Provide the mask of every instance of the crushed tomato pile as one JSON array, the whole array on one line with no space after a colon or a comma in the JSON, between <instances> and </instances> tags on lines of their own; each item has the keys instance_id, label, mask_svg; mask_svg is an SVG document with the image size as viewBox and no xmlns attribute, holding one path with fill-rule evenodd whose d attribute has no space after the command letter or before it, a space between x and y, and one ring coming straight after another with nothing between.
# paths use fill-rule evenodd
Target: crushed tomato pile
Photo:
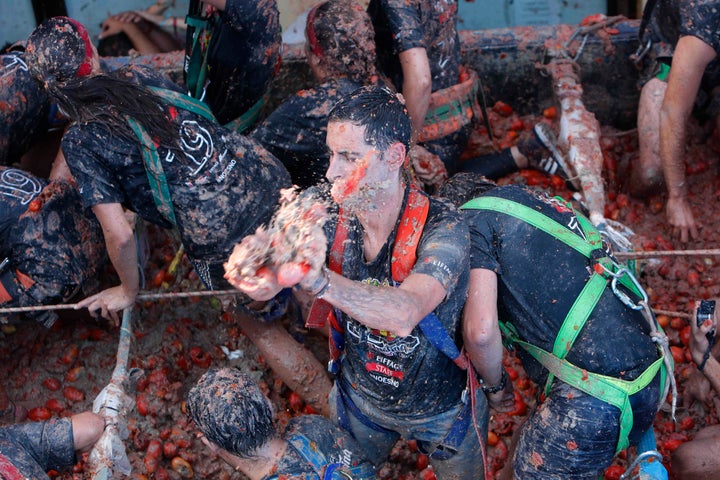
<instances>
[{"instance_id":1,"label":"crushed tomato pile","mask_svg":"<svg viewBox=\"0 0 720 480\"><path fill-rule=\"evenodd\" d=\"M236 366L254 374L274 404L281 427L293 416L313 412L301 398L274 376L249 340L221 312L220 303L215 297L150 301L136 305L133 318L134 336L129 367L139 367L145 372L135 386L136 406L129 419L130 438L125 443L133 469L132 479L154 479L209 478L221 480L244 478L202 446L183 406L186 392L209 366ZM63 311L61 320L51 330L41 331L31 322L3 327L0 336L0 376L11 398L28 408L30 421L58 416L65 416L91 409L94 397L109 381L115 362L119 329L76 312ZM696 125L692 126L687 157L691 202L701 227L701 238L684 245L672 237L664 215L664 196L636 200L623 193L621 180L627 177L627 167L637 156L637 134L603 127L602 145L607 198L605 215L635 230L633 240L635 250L705 249L715 247L720 223L713 220L720 204L716 158L720 146L715 138ZM680 256L639 261L641 284L647 289L653 308L669 312L658 317L671 340L678 382L678 423L672 421L668 411L660 411L655 422L657 442L667 468L670 452L693 437L699 428L718 423L718 406L714 403L683 404L686 383L696 370L688 352L689 322L683 315L691 312L695 300L720 296L718 256ZM538 387L529 380L516 357L506 353L504 363L515 388L515 409L508 413L491 413L488 454L491 470L497 472L507 462L511 436L534 405ZM147 230L152 249L145 271L147 290L156 292L201 290L201 284L185 258L176 272L168 271L179 244L166 233L151 227ZM419 452L414 442L400 441L378 473L381 479L435 479L426 455ZM517 116L509 105L497 104L490 110L496 138L503 148L531 133L536 121L556 122L557 111L551 106L539 116ZM572 197L561 179L528 169L503 179L500 183L523 183L568 198ZM324 363L328 357L325 337L294 324L287 326ZM632 449L621 454L606 472L605 479L617 479L637 453ZM472 137L466 156L488 152L490 145L483 126ZM87 478L84 456L69 473L50 472L52 478L71 479Z\"/></svg>"}]
</instances>

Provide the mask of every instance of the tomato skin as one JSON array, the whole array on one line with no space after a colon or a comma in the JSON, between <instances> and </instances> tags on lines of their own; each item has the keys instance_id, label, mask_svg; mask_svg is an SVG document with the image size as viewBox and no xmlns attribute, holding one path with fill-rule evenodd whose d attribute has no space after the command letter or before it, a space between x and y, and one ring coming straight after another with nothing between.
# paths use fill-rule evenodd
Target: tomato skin
<instances>
[{"instance_id":1,"label":"tomato skin","mask_svg":"<svg viewBox=\"0 0 720 480\"><path fill-rule=\"evenodd\" d=\"M417 470L421 471L428 467L429 463L429 458L427 455L420 453L417 457L416 462L416 466Z\"/></svg>"},{"instance_id":2,"label":"tomato skin","mask_svg":"<svg viewBox=\"0 0 720 480\"><path fill-rule=\"evenodd\" d=\"M673 346L670 347L670 348L675 364L679 364L684 362L685 358L683 350L681 347Z\"/></svg>"},{"instance_id":3,"label":"tomato skin","mask_svg":"<svg viewBox=\"0 0 720 480\"><path fill-rule=\"evenodd\" d=\"M43 379L43 385L49 390L53 391L57 391L59 390L61 385L59 381L56 378L50 377Z\"/></svg>"},{"instance_id":4,"label":"tomato skin","mask_svg":"<svg viewBox=\"0 0 720 480\"><path fill-rule=\"evenodd\" d=\"M493 105L492 110L498 114L504 117L508 117L514 112L511 106L501 101L498 101Z\"/></svg>"},{"instance_id":5,"label":"tomato skin","mask_svg":"<svg viewBox=\"0 0 720 480\"><path fill-rule=\"evenodd\" d=\"M548 119L555 119L557 116L557 110L555 106L551 106L543 110L543 117L547 118Z\"/></svg>"},{"instance_id":6,"label":"tomato skin","mask_svg":"<svg viewBox=\"0 0 720 480\"><path fill-rule=\"evenodd\" d=\"M31 212L38 212L42 207L42 203L40 200L36 198L30 202L28 206L28 210Z\"/></svg>"},{"instance_id":7,"label":"tomato skin","mask_svg":"<svg viewBox=\"0 0 720 480\"><path fill-rule=\"evenodd\" d=\"M30 420L35 421L42 421L47 420L52 417L50 410L45 407L36 407L29 410L27 416Z\"/></svg>"},{"instance_id":8,"label":"tomato skin","mask_svg":"<svg viewBox=\"0 0 720 480\"><path fill-rule=\"evenodd\" d=\"M68 400L72 402L79 402L84 400L85 396L84 392L76 388L71 386L66 386L68 387L63 388L63 396Z\"/></svg>"},{"instance_id":9,"label":"tomato skin","mask_svg":"<svg viewBox=\"0 0 720 480\"><path fill-rule=\"evenodd\" d=\"M201 368L205 369L209 368L212 362L212 358L210 354L206 352L200 347L197 346L190 349L190 358L193 364Z\"/></svg>"},{"instance_id":10,"label":"tomato skin","mask_svg":"<svg viewBox=\"0 0 720 480\"><path fill-rule=\"evenodd\" d=\"M288 396L288 403L290 407L293 411L297 412L301 411L304 402L299 394L292 390Z\"/></svg>"},{"instance_id":11,"label":"tomato skin","mask_svg":"<svg viewBox=\"0 0 720 480\"><path fill-rule=\"evenodd\" d=\"M605 480L618 480L621 475L625 473L625 468L618 465L612 465L605 470L604 477Z\"/></svg>"}]
</instances>

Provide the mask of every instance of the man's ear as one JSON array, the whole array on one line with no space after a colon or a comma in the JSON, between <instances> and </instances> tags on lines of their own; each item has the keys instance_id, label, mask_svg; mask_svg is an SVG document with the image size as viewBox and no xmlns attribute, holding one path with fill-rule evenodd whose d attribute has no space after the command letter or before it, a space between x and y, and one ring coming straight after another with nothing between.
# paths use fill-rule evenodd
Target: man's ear
<instances>
[{"instance_id":1,"label":"man's ear","mask_svg":"<svg viewBox=\"0 0 720 480\"><path fill-rule=\"evenodd\" d=\"M384 156L389 165L400 168L404 165L405 160L407 153L405 145L400 142L395 142L387 149Z\"/></svg>"}]
</instances>

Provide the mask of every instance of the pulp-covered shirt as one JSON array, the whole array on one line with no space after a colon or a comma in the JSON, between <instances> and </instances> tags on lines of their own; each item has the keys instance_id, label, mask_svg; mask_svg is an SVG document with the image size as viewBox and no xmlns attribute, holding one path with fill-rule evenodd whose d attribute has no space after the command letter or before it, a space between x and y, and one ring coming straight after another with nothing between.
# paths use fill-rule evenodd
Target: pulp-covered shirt
<instances>
[{"instance_id":1,"label":"pulp-covered shirt","mask_svg":"<svg viewBox=\"0 0 720 480\"><path fill-rule=\"evenodd\" d=\"M413 416L439 414L458 404L466 379L465 374L423 334L418 325L408 336L398 337L388 331L368 327L343 313L339 320L344 328L345 352L341 363L340 374L347 385L351 386L370 403L386 413ZM466 298L469 278L468 260L469 242L467 227L459 211L444 200L430 198L430 208L416 251L417 259L410 273L430 275L446 289L446 296L432 313L437 316L449 337L461 346L461 311ZM400 222L401 214L392 233L374 260L367 263L363 251L362 228L355 217L350 220L342 264L342 276L369 285L386 286L398 286L391 275L393 246L397 240L397 229ZM330 232L328 236L331 246L336 221L325 225ZM403 209L407 201L409 189L406 189Z\"/></svg>"},{"instance_id":2,"label":"pulp-covered shirt","mask_svg":"<svg viewBox=\"0 0 720 480\"><path fill-rule=\"evenodd\" d=\"M167 181L181 239L190 257L205 260L225 260L237 242L270 219L277 205L280 189L290 186L289 175L281 163L255 141L226 129L192 112L173 108L174 124L177 129L182 154L176 154L161 146L157 149ZM83 203L88 207L100 204L119 203L151 223L166 227L171 226L157 209L147 177L139 141L122 138L96 122L71 124L63 139L62 148L71 171L77 182ZM153 71L142 67L131 67L127 77L142 85L163 87L180 92L179 87Z\"/></svg>"},{"instance_id":3,"label":"pulp-covered shirt","mask_svg":"<svg viewBox=\"0 0 720 480\"><path fill-rule=\"evenodd\" d=\"M61 470L71 467L75 462L75 456L71 418L49 419L42 422L30 422L22 424L0 427L0 458L0 474L0 478L13 478L12 473L5 471L5 460L17 469L24 478L31 479L49 479L46 472L50 470Z\"/></svg>"},{"instance_id":4,"label":"pulp-covered shirt","mask_svg":"<svg viewBox=\"0 0 720 480\"><path fill-rule=\"evenodd\" d=\"M512 323L523 340L551 352L557 335L568 312L593 272L591 263L586 257L546 232L510 215L493 211L466 209L464 213L469 226L471 238L471 269L479 268L495 271L498 282L498 312L500 320ZM589 371L632 380L658 357L657 349L648 335L649 327L642 314L625 306L610 288L606 288L566 357L569 362ZM493 188L481 196L513 200L543 214L567 227L576 235L585 238L574 213L562 201L542 193L516 186ZM535 381L541 383L546 373L522 348L517 348L524 366Z\"/></svg>"},{"instance_id":5,"label":"pulp-covered shirt","mask_svg":"<svg viewBox=\"0 0 720 480\"><path fill-rule=\"evenodd\" d=\"M214 30L208 48L207 59L208 65L207 88L204 100L208 104L220 123L226 124L244 113L265 95L279 64L282 44L279 14L276 0L228 0L224 11L219 13L217 20L218 25Z\"/></svg>"},{"instance_id":6,"label":"pulp-covered shirt","mask_svg":"<svg viewBox=\"0 0 720 480\"><path fill-rule=\"evenodd\" d=\"M32 306L40 304L61 302L78 288L82 287L86 293L96 285L98 273L106 263L106 251L101 227L92 213L82 207L78 193L72 185L63 181L50 182L36 177L22 170L0 167L0 260L8 258L9 262L4 275L0 278L1 286L12 299L7 302L3 302L3 306Z\"/></svg>"},{"instance_id":7,"label":"pulp-covered shirt","mask_svg":"<svg viewBox=\"0 0 720 480\"><path fill-rule=\"evenodd\" d=\"M0 56L0 165L9 165L18 161L23 154L45 135L49 126L50 101L47 94L38 81L32 78L25 63L25 57L23 52L11 52Z\"/></svg>"},{"instance_id":8,"label":"pulp-covered shirt","mask_svg":"<svg viewBox=\"0 0 720 480\"><path fill-rule=\"evenodd\" d=\"M251 136L282 161L290 173L293 183L302 188L306 188L324 180L329 163L329 152L325 142L329 112L338 101L363 85L346 77L328 80L307 90L302 90L287 99L275 110L252 132Z\"/></svg>"},{"instance_id":9,"label":"pulp-covered shirt","mask_svg":"<svg viewBox=\"0 0 720 480\"><path fill-rule=\"evenodd\" d=\"M456 28L458 0L370 0L368 8L368 12L373 22L380 68L393 82L397 89L402 89L402 72L398 55L407 50L420 47L426 50L430 65L433 92L458 84L461 57L460 44Z\"/></svg>"},{"instance_id":10,"label":"pulp-covered shirt","mask_svg":"<svg viewBox=\"0 0 720 480\"><path fill-rule=\"evenodd\" d=\"M321 478L316 472L316 467L306 458L310 455L317 457L323 457L326 465L338 463L346 467L354 467L366 463L367 470L372 472L373 470L361 453L361 449L355 440L345 431L333 425L327 418L317 415L305 415L298 417L292 418L283 434L283 438L290 441L285 453L278 464L276 469L263 479L314 480ZM303 443L291 440L293 435L303 435L310 443L311 452L304 453ZM352 476L356 480L366 480L375 479L374 475L366 476Z\"/></svg>"}]
</instances>

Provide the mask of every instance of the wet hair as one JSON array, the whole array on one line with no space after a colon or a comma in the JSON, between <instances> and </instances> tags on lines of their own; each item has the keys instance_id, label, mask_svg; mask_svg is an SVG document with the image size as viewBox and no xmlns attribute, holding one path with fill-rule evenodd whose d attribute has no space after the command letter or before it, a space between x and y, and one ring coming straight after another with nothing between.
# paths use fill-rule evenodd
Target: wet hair
<instances>
[{"instance_id":1,"label":"wet hair","mask_svg":"<svg viewBox=\"0 0 720 480\"><path fill-rule=\"evenodd\" d=\"M128 140L137 142L137 138L127 123L127 117L131 117L144 126L151 138L161 145L175 151L180 151L176 129L171 121L168 108L150 91L128 79L129 75L126 69L94 75L92 71L93 51L87 31L81 23L67 17L53 17L40 24L29 36L26 48L26 61L30 73L41 82L52 98L56 100L63 113L73 120L81 123L96 122L104 124L108 130Z\"/></svg>"},{"instance_id":2,"label":"wet hair","mask_svg":"<svg viewBox=\"0 0 720 480\"><path fill-rule=\"evenodd\" d=\"M387 87L381 86L365 86L356 90L339 101L330 112L328 122L347 121L355 125L365 127L365 142L381 150L385 150L396 142L403 143L408 150L411 137L411 121L406 107L398 95Z\"/></svg>"},{"instance_id":3,"label":"wet hair","mask_svg":"<svg viewBox=\"0 0 720 480\"><path fill-rule=\"evenodd\" d=\"M99 40L97 48L99 55L112 57L125 56L129 56L130 50L135 47L129 37L123 32L121 32L116 34L105 37Z\"/></svg>"},{"instance_id":4,"label":"wet hair","mask_svg":"<svg viewBox=\"0 0 720 480\"><path fill-rule=\"evenodd\" d=\"M372 21L366 11L355 0L328 0L312 8L308 14L305 31L309 49L323 61L324 67L330 75L337 76L343 75L362 83L368 83L377 77L375 37Z\"/></svg>"},{"instance_id":5,"label":"wet hair","mask_svg":"<svg viewBox=\"0 0 720 480\"><path fill-rule=\"evenodd\" d=\"M231 453L243 458L252 458L260 448L277 435L270 403L252 377L234 368L210 368L189 391L187 401L187 410L197 427L210 441Z\"/></svg>"},{"instance_id":6,"label":"wet hair","mask_svg":"<svg viewBox=\"0 0 720 480\"><path fill-rule=\"evenodd\" d=\"M475 198L496 187L497 185L480 174L468 172L462 172L454 175L444 182L435 196L447 199L458 207Z\"/></svg>"}]
</instances>

